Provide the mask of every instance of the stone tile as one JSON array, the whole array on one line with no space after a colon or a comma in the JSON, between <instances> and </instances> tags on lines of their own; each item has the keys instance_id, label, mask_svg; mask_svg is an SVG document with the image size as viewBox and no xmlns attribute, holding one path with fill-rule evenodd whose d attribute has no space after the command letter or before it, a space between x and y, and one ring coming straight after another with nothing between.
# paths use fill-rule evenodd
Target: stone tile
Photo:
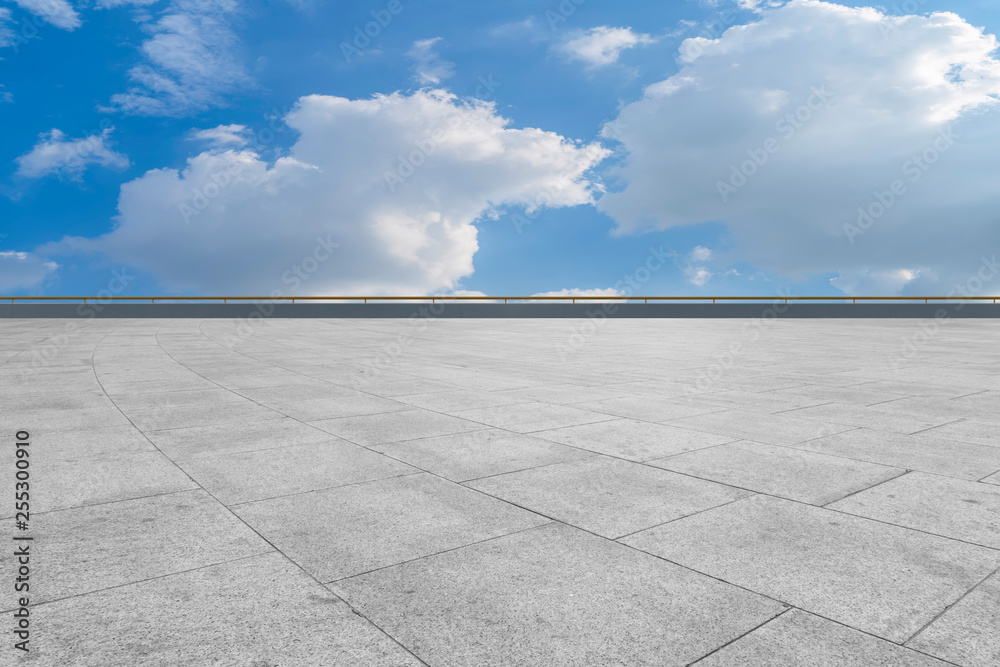
<instances>
[{"instance_id":1,"label":"stone tile","mask_svg":"<svg viewBox=\"0 0 1000 667\"><path fill-rule=\"evenodd\" d=\"M481 408L455 412L455 416L491 426L524 433L573 425L611 420L611 416L573 407L534 402L522 404Z\"/></svg>"},{"instance_id":2,"label":"stone tile","mask_svg":"<svg viewBox=\"0 0 1000 667\"><path fill-rule=\"evenodd\" d=\"M30 433L65 431L83 431L93 429L130 426L129 420L116 409L111 406L101 408L71 409L41 409L17 411L16 412L4 410L0 415L0 431L13 433L19 430L26 430Z\"/></svg>"},{"instance_id":3,"label":"stone tile","mask_svg":"<svg viewBox=\"0 0 1000 667\"><path fill-rule=\"evenodd\" d=\"M776 602L566 526L552 524L331 584L331 589L432 666L507 667L513 665L545 665L549 667L601 667L616 665L671 667L686 664L745 633L783 610Z\"/></svg>"},{"instance_id":4,"label":"stone tile","mask_svg":"<svg viewBox=\"0 0 1000 667\"><path fill-rule=\"evenodd\" d=\"M156 451L122 455L114 458L82 458L74 460L50 460L48 454L40 445L44 446L44 440L37 439L33 444L32 476L36 479L31 496L31 508L33 512L44 512L144 497L197 488L197 484L162 454ZM5 475L0 482L0 497L14 497L14 475ZM0 514L13 517L13 502L6 507L0 506ZM13 470L13 463L6 469Z\"/></svg>"},{"instance_id":5,"label":"stone tile","mask_svg":"<svg viewBox=\"0 0 1000 667\"><path fill-rule=\"evenodd\" d=\"M940 426L927 431L923 434L932 437L970 443L1000 448L1000 434L996 422L977 419L964 419L959 421ZM996 407L1000 410L1000 406Z\"/></svg>"},{"instance_id":6,"label":"stone tile","mask_svg":"<svg viewBox=\"0 0 1000 667\"><path fill-rule=\"evenodd\" d=\"M574 404L574 407L615 416L653 422L660 422L692 416L720 412L725 409L720 406L689 403L683 399L675 400L654 396L639 395L585 402Z\"/></svg>"},{"instance_id":7,"label":"stone tile","mask_svg":"<svg viewBox=\"0 0 1000 667\"><path fill-rule=\"evenodd\" d=\"M273 404L293 404L304 401L327 399L333 399L345 396L355 396L360 393L351 389L327 382L312 379L310 382L245 389L240 392L245 397L256 402L269 406Z\"/></svg>"},{"instance_id":8,"label":"stone tile","mask_svg":"<svg viewBox=\"0 0 1000 667\"><path fill-rule=\"evenodd\" d=\"M632 461L645 461L731 442L732 438L680 428L671 425L624 419L615 420L535 432L532 436Z\"/></svg>"},{"instance_id":9,"label":"stone tile","mask_svg":"<svg viewBox=\"0 0 1000 667\"><path fill-rule=\"evenodd\" d=\"M422 410L409 410L381 414L322 420L311 422L313 426L344 439L363 446L375 446L395 442L486 429L486 425L455 417Z\"/></svg>"},{"instance_id":10,"label":"stone tile","mask_svg":"<svg viewBox=\"0 0 1000 667\"><path fill-rule=\"evenodd\" d=\"M290 401L270 404L270 407L298 420L309 422L343 417L369 415L412 410L411 406L391 399L359 393L355 395L350 395L327 399L316 399L304 401Z\"/></svg>"},{"instance_id":11,"label":"stone tile","mask_svg":"<svg viewBox=\"0 0 1000 667\"><path fill-rule=\"evenodd\" d=\"M778 390L772 393L781 395L796 396L815 400L825 403L832 402L856 406L870 406L905 398L906 394L869 390L865 384L856 386L845 387L829 386L802 386Z\"/></svg>"},{"instance_id":12,"label":"stone tile","mask_svg":"<svg viewBox=\"0 0 1000 667\"><path fill-rule=\"evenodd\" d=\"M731 667L739 665L758 667L790 667L800 665L815 667L945 667L947 663L923 654L796 609L793 609L705 658L694 663L692 667Z\"/></svg>"},{"instance_id":13,"label":"stone tile","mask_svg":"<svg viewBox=\"0 0 1000 667\"><path fill-rule=\"evenodd\" d=\"M515 402L541 402L559 404L572 404L604 400L623 397L626 393L607 387L600 386L596 387L562 383L558 384L502 391L496 393L512 399L520 399Z\"/></svg>"},{"instance_id":14,"label":"stone tile","mask_svg":"<svg viewBox=\"0 0 1000 667\"><path fill-rule=\"evenodd\" d=\"M1000 565L1000 552L799 503L763 496L756 496L625 538L624 543L820 615L895 642L903 642Z\"/></svg>"},{"instance_id":15,"label":"stone tile","mask_svg":"<svg viewBox=\"0 0 1000 667\"><path fill-rule=\"evenodd\" d=\"M1000 449L979 445L962 443L919 435L904 435L866 429L858 429L796 444L795 448L869 462L972 480L977 480L1000 469Z\"/></svg>"},{"instance_id":16,"label":"stone tile","mask_svg":"<svg viewBox=\"0 0 1000 667\"><path fill-rule=\"evenodd\" d=\"M205 492L196 490L95 506L70 509L33 516L33 527L40 537L38 541L37 588L32 586L32 599L38 602L57 599L271 551L271 547Z\"/></svg>"},{"instance_id":17,"label":"stone tile","mask_svg":"<svg viewBox=\"0 0 1000 667\"><path fill-rule=\"evenodd\" d=\"M493 392L462 389L430 393L401 396L394 399L402 403L432 411L448 413L476 408L491 407L531 402L532 399L519 398L506 392Z\"/></svg>"},{"instance_id":18,"label":"stone tile","mask_svg":"<svg viewBox=\"0 0 1000 667\"><path fill-rule=\"evenodd\" d=\"M114 402L119 408L128 415L132 412L150 410L161 408L197 408L201 406L218 406L223 409L225 404L246 401L235 393L216 387L210 389L168 391L128 394L115 397Z\"/></svg>"},{"instance_id":19,"label":"stone tile","mask_svg":"<svg viewBox=\"0 0 1000 667\"><path fill-rule=\"evenodd\" d=\"M333 441L313 443L246 452L228 452L217 455L204 455L178 460L178 464L200 484L220 501L227 505L329 488L418 472L415 468L364 448L341 441Z\"/></svg>"},{"instance_id":20,"label":"stone tile","mask_svg":"<svg viewBox=\"0 0 1000 667\"><path fill-rule=\"evenodd\" d=\"M95 429L56 431L39 430L31 432L33 445L38 444L41 451L35 452L36 456L41 457L47 462L51 462L125 456L147 452L156 452L155 448L145 436L131 425L126 425Z\"/></svg>"},{"instance_id":21,"label":"stone tile","mask_svg":"<svg viewBox=\"0 0 1000 667\"><path fill-rule=\"evenodd\" d=\"M674 420L670 425L726 436L734 439L744 439L768 444L783 445L790 445L845 431L854 430L852 426L835 425L795 418L784 415L764 415L753 412L738 410L728 410L719 412Z\"/></svg>"},{"instance_id":22,"label":"stone tile","mask_svg":"<svg viewBox=\"0 0 1000 667\"><path fill-rule=\"evenodd\" d=\"M588 452L554 443L531 436L495 429L488 429L458 434L414 440L388 445L377 446L373 449L453 481L459 482L591 456Z\"/></svg>"},{"instance_id":23,"label":"stone tile","mask_svg":"<svg viewBox=\"0 0 1000 667\"><path fill-rule=\"evenodd\" d=\"M904 470L784 447L742 441L649 462L655 466L734 486L821 506L903 474Z\"/></svg>"},{"instance_id":24,"label":"stone tile","mask_svg":"<svg viewBox=\"0 0 1000 667\"><path fill-rule=\"evenodd\" d=\"M955 420L953 415L937 417L926 414L921 417L907 413L891 413L893 403L872 407L865 407L835 403L799 409L784 414L800 419L813 420L826 423L869 428L905 434L912 434Z\"/></svg>"},{"instance_id":25,"label":"stone tile","mask_svg":"<svg viewBox=\"0 0 1000 667\"><path fill-rule=\"evenodd\" d=\"M342 487L309 494L272 499L237 506L233 509L280 550L318 579L325 582L400 563L545 523L544 518L427 474L417 474Z\"/></svg>"},{"instance_id":26,"label":"stone tile","mask_svg":"<svg viewBox=\"0 0 1000 667\"><path fill-rule=\"evenodd\" d=\"M833 503L830 508L869 518L962 540L1000 550L1000 488L985 484L917 472L913 472L887 483Z\"/></svg>"},{"instance_id":27,"label":"stone tile","mask_svg":"<svg viewBox=\"0 0 1000 667\"><path fill-rule=\"evenodd\" d=\"M237 424L222 424L155 431L147 433L150 439L159 449L172 458L181 458L196 455L260 450L331 440L330 434L324 431L291 419L279 417L278 418Z\"/></svg>"},{"instance_id":28,"label":"stone tile","mask_svg":"<svg viewBox=\"0 0 1000 667\"><path fill-rule=\"evenodd\" d=\"M126 413L130 421L143 432L221 424L237 424L283 417L280 413L249 401L229 402L212 405L184 406L171 406L137 409Z\"/></svg>"},{"instance_id":29,"label":"stone tile","mask_svg":"<svg viewBox=\"0 0 1000 667\"><path fill-rule=\"evenodd\" d=\"M468 482L468 486L542 514L612 539L748 496L749 492L631 462L603 457L590 458L537 468Z\"/></svg>"},{"instance_id":30,"label":"stone tile","mask_svg":"<svg viewBox=\"0 0 1000 667\"><path fill-rule=\"evenodd\" d=\"M150 667L213 664L255 667L289 665L297 667L358 667L362 665L402 667L416 667L421 664L395 642L278 554L269 554L221 564L47 604L32 610L34 620L33 651L37 649L38 665L99 665L103 667Z\"/></svg>"},{"instance_id":31,"label":"stone tile","mask_svg":"<svg viewBox=\"0 0 1000 667\"><path fill-rule=\"evenodd\" d=\"M913 638L906 645L966 667L994 667L1000 663L1000 632L996 632L1000 624L1000 575L995 573Z\"/></svg>"}]
</instances>

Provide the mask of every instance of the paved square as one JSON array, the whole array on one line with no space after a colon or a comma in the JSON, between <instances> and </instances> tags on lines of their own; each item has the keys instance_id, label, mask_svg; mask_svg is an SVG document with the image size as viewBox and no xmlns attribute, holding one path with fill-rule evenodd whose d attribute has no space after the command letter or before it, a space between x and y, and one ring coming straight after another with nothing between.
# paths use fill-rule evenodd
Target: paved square
<instances>
[{"instance_id":1,"label":"paved square","mask_svg":"<svg viewBox=\"0 0 1000 667\"><path fill-rule=\"evenodd\" d=\"M30 432L33 652L26 664L43 667L200 665L382 667L625 667L638 666L997 667L1000 663L1000 359L1000 321L948 321L914 352L905 345L923 328L911 320L777 320L751 330L740 320L607 320L580 340L575 320L280 320L228 320L93 320L64 320L0 320L0 420L7 444L0 449L0 539L14 543L14 433ZM0 607L6 617L18 604L8 580Z\"/></svg>"}]
</instances>

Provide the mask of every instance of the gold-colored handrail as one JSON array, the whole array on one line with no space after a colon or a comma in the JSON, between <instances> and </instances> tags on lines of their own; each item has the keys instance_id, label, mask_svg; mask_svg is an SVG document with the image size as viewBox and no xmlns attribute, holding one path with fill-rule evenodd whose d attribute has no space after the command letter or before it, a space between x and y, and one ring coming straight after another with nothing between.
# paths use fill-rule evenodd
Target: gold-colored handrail
<instances>
[{"instance_id":1,"label":"gold-colored handrail","mask_svg":"<svg viewBox=\"0 0 1000 667\"><path fill-rule=\"evenodd\" d=\"M996 301L1000 296L799 296L792 297L770 296L593 296L465 296L443 295L439 296L3 296L0 300L8 300L12 303L30 301L80 301L84 303L116 301L206 301L292 301L375 301L428 301L433 302L449 300L476 301L539 301L543 300L576 301L683 301L689 300L702 301L784 301L850 301L854 302L868 300L895 301L922 301L926 303L933 301Z\"/></svg>"}]
</instances>

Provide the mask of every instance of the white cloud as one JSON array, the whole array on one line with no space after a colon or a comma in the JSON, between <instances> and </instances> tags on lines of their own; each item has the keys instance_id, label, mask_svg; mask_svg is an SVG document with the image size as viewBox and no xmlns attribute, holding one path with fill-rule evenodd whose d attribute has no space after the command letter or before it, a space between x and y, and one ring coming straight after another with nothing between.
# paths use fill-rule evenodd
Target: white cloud
<instances>
[{"instance_id":1,"label":"white cloud","mask_svg":"<svg viewBox=\"0 0 1000 667\"><path fill-rule=\"evenodd\" d=\"M17 290L31 288L41 283L58 268L58 264L49 260L28 252L6 251L0 251L0 292L7 293Z\"/></svg>"},{"instance_id":2,"label":"white cloud","mask_svg":"<svg viewBox=\"0 0 1000 667\"><path fill-rule=\"evenodd\" d=\"M209 142L212 147L221 147L230 146L241 147L249 143L249 139L245 135L247 127L237 124L232 124L228 125L221 125L214 128L196 131L192 131L190 139Z\"/></svg>"},{"instance_id":3,"label":"white cloud","mask_svg":"<svg viewBox=\"0 0 1000 667\"><path fill-rule=\"evenodd\" d=\"M654 39L648 35L635 33L629 28L600 26L585 32L577 32L568 40L554 46L553 50L568 59L582 61L590 67L599 67L616 63L623 50L653 43Z\"/></svg>"},{"instance_id":4,"label":"white cloud","mask_svg":"<svg viewBox=\"0 0 1000 667\"><path fill-rule=\"evenodd\" d=\"M733 258L788 279L820 275L882 275L902 267L922 267L918 281L879 284L946 291L979 268L981 252L993 253L1000 245L1000 228L995 224L1000 197L993 175L1000 139L995 106L1000 90L1000 61L996 59L997 40L953 13L891 17L870 8L854 8L813 0L796 0L765 13L759 21L729 29L717 39L686 39L680 50L686 57L678 74L648 87L642 99L627 105L602 134L624 142L625 162L610 174L620 182L597 206L616 220L618 234L715 221L725 222L734 241ZM886 196L897 179L905 189L864 234L849 241L844 225L857 225L860 211ZM836 284L844 286L870 284L845 279Z\"/></svg>"},{"instance_id":5,"label":"white cloud","mask_svg":"<svg viewBox=\"0 0 1000 667\"><path fill-rule=\"evenodd\" d=\"M701 287L705 285L714 274L704 267L698 266L692 266L684 269L685 275L690 283L696 286Z\"/></svg>"},{"instance_id":6,"label":"white cloud","mask_svg":"<svg viewBox=\"0 0 1000 667\"><path fill-rule=\"evenodd\" d=\"M95 7L98 9L106 9L124 6L147 6L160 1L158 0L97 0Z\"/></svg>"},{"instance_id":7,"label":"white cloud","mask_svg":"<svg viewBox=\"0 0 1000 667\"><path fill-rule=\"evenodd\" d=\"M712 251L708 248L699 245L694 248L689 255L692 262L701 262L709 260L712 256Z\"/></svg>"},{"instance_id":8,"label":"white cloud","mask_svg":"<svg viewBox=\"0 0 1000 667\"><path fill-rule=\"evenodd\" d=\"M80 17L67 0L12 0L23 9L41 18L52 25L65 30L72 31L81 26Z\"/></svg>"},{"instance_id":9,"label":"white cloud","mask_svg":"<svg viewBox=\"0 0 1000 667\"><path fill-rule=\"evenodd\" d=\"M570 297L583 296L621 296L625 293L613 288L592 288L588 289L574 288L563 288L562 290L537 293L530 296L566 296Z\"/></svg>"},{"instance_id":10,"label":"white cloud","mask_svg":"<svg viewBox=\"0 0 1000 667\"><path fill-rule=\"evenodd\" d=\"M15 35L13 30L10 25L11 21L11 13L9 9L0 6L0 48L7 47L13 42Z\"/></svg>"},{"instance_id":11,"label":"white cloud","mask_svg":"<svg viewBox=\"0 0 1000 667\"><path fill-rule=\"evenodd\" d=\"M97 239L65 239L45 251L53 254L92 251L150 272L169 291L208 293L269 294L274 290L306 294L424 294L452 290L473 271L473 257L478 248L475 223L497 207L574 206L591 202L596 186L586 173L609 152L596 144L582 145L537 129L512 129L490 103L463 102L443 91L420 91L411 95L395 94L360 100L315 95L302 98L284 121L301 135L288 154L270 165L249 150L208 151L192 157L184 170L156 169L122 186L115 229ZM316 239L339 245L324 262L327 252Z\"/></svg>"},{"instance_id":12,"label":"white cloud","mask_svg":"<svg viewBox=\"0 0 1000 667\"><path fill-rule=\"evenodd\" d=\"M145 27L152 35L141 47L145 62L132 68L128 75L135 85L126 92L112 96L110 109L129 114L167 116L182 116L213 107L227 106L229 96L252 86L253 81L246 71L240 53L242 45L231 25L242 7L236 0L172 0L169 9L154 23Z\"/></svg>"},{"instance_id":13,"label":"white cloud","mask_svg":"<svg viewBox=\"0 0 1000 667\"><path fill-rule=\"evenodd\" d=\"M15 159L18 165L17 175L31 178L40 178L51 175L56 175L78 181L89 166L94 164L113 169L125 170L131 165L126 155L110 150L110 129L104 131L100 134L69 140L61 130L54 129L47 133L42 134L38 143L27 153Z\"/></svg>"},{"instance_id":14,"label":"white cloud","mask_svg":"<svg viewBox=\"0 0 1000 667\"><path fill-rule=\"evenodd\" d=\"M886 295L896 295L921 275L922 271L917 269L872 270L858 270L851 272L843 272L835 278L831 279L830 284L848 294L857 295L863 294Z\"/></svg>"},{"instance_id":15,"label":"white cloud","mask_svg":"<svg viewBox=\"0 0 1000 667\"><path fill-rule=\"evenodd\" d=\"M415 78L421 85L436 85L454 75L454 64L441 58L433 50L436 43L440 41L440 37L415 41L413 47L407 52L407 56L414 60Z\"/></svg>"}]
</instances>

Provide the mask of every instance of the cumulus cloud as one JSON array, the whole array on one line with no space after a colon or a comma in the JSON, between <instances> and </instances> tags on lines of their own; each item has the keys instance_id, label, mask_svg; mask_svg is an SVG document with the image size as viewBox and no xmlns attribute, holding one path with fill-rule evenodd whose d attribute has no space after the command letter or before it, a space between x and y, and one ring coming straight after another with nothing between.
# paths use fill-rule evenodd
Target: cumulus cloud
<instances>
[{"instance_id":1,"label":"cumulus cloud","mask_svg":"<svg viewBox=\"0 0 1000 667\"><path fill-rule=\"evenodd\" d=\"M414 60L415 79L422 85L436 85L454 75L454 64L441 58L438 54L434 52L434 46L441 40L440 36L432 39L419 40L414 43L407 56Z\"/></svg>"},{"instance_id":2,"label":"cumulus cloud","mask_svg":"<svg viewBox=\"0 0 1000 667\"><path fill-rule=\"evenodd\" d=\"M241 56L242 45L231 25L237 20L241 6L237 0L172 0L166 12L155 22L144 27L152 35L140 47L145 61L129 70L129 77L134 84L127 92L112 96L110 110L129 114L163 116L183 116L210 108L228 106L228 97L253 85L252 79L246 71Z\"/></svg>"},{"instance_id":3,"label":"cumulus cloud","mask_svg":"<svg viewBox=\"0 0 1000 667\"><path fill-rule=\"evenodd\" d=\"M995 224L1000 195L995 183L995 156L1000 148L996 103L1000 88L997 40L950 12L922 16L887 16L872 8L853 8L815 0L795 0L782 7L767 11L754 23L729 29L716 39L692 38L681 44L682 66L678 73L647 88L641 100L627 105L602 133L623 143L625 161L611 173L616 185L597 205L616 220L618 234L715 221L725 222L732 235L734 258L789 279L840 273L836 286L846 290L874 289L875 283L850 276L888 276L904 267L915 279L880 281L879 288L946 290L978 268L982 251L991 254L1000 246L1000 228Z\"/></svg>"},{"instance_id":4,"label":"cumulus cloud","mask_svg":"<svg viewBox=\"0 0 1000 667\"><path fill-rule=\"evenodd\" d=\"M29 178L40 178L51 175L78 181L82 179L83 174L90 165L97 165L113 169L125 170L131 164L126 156L111 149L110 140L111 129L104 130L101 134L97 134L70 140L61 130L53 129L49 132L42 134L38 143L27 153L16 159L18 166L17 174Z\"/></svg>"},{"instance_id":5,"label":"cumulus cloud","mask_svg":"<svg viewBox=\"0 0 1000 667\"><path fill-rule=\"evenodd\" d=\"M79 16L67 0L12 0L23 9L41 18L55 27L70 31L74 30L82 24Z\"/></svg>"},{"instance_id":6,"label":"cumulus cloud","mask_svg":"<svg viewBox=\"0 0 1000 667\"><path fill-rule=\"evenodd\" d=\"M52 254L91 251L145 270L171 291L212 293L269 294L274 290L305 294L426 294L458 288L460 279L473 273L473 258L478 248L476 222L503 207L563 207L590 203L599 186L588 177L589 170L609 153L597 144L582 145L538 129L515 129L486 102L462 102L448 92L433 90L356 100L316 95L302 98L284 121L301 136L286 155L269 164L249 150L209 150L190 158L184 170L156 169L122 186L115 229L96 239L67 238L44 250Z\"/></svg>"},{"instance_id":7,"label":"cumulus cloud","mask_svg":"<svg viewBox=\"0 0 1000 667\"><path fill-rule=\"evenodd\" d=\"M712 252L710 249L703 246L696 246L691 252L689 256L692 262L701 262L709 260L712 256Z\"/></svg>"},{"instance_id":8,"label":"cumulus cloud","mask_svg":"<svg viewBox=\"0 0 1000 667\"><path fill-rule=\"evenodd\" d=\"M590 67L601 67L615 63L624 49L651 44L655 41L650 35L634 33L629 27L619 27L599 26L584 32L577 32L569 39L553 47L554 51L569 60L583 61Z\"/></svg>"},{"instance_id":9,"label":"cumulus cloud","mask_svg":"<svg viewBox=\"0 0 1000 667\"><path fill-rule=\"evenodd\" d=\"M9 293L21 289L34 287L41 283L58 269L58 264L49 260L28 252L8 251L0 251L0 292Z\"/></svg>"},{"instance_id":10,"label":"cumulus cloud","mask_svg":"<svg viewBox=\"0 0 1000 667\"><path fill-rule=\"evenodd\" d=\"M205 141L214 147L234 146L239 147L245 146L249 141L245 134L247 129L245 126L237 124L231 124L227 125L220 125L214 128L193 131L189 137L194 140Z\"/></svg>"}]
</instances>

